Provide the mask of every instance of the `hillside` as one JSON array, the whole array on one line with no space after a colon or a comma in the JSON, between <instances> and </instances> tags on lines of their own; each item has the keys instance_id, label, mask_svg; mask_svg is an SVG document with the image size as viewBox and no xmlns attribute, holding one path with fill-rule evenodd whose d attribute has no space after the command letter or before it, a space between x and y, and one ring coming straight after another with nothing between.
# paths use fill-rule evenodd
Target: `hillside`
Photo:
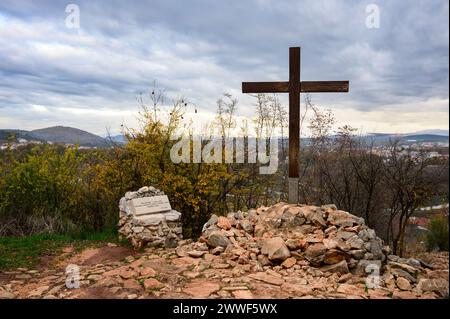
<instances>
[{"instance_id":1,"label":"hillside","mask_svg":"<svg viewBox=\"0 0 450 319\"><path fill-rule=\"evenodd\" d=\"M103 147L108 145L106 140L99 136L93 134L76 128L60 126L55 126L47 128L32 130L30 133L38 139L52 142L57 143L74 144L78 144L84 146L94 146Z\"/></svg>"},{"instance_id":2,"label":"hillside","mask_svg":"<svg viewBox=\"0 0 450 319\"><path fill-rule=\"evenodd\" d=\"M77 128L61 126L56 126L29 131L17 129L0 129L0 143L6 143L10 135L14 135L16 139L22 138L29 140L35 140L43 142L48 142L68 144L78 144L82 146L97 147L105 147L109 146L111 142L121 144L126 144L127 140L124 135L119 134L109 137L102 137ZM415 133L405 134L373 133L361 137L368 142L374 142L377 144L385 144L392 140L399 140L403 143L430 142L435 143L437 142L448 143L449 138L445 130L429 130ZM307 146L311 142L309 138L302 138L302 142ZM288 144L288 140L286 137L283 143Z\"/></svg>"},{"instance_id":3,"label":"hillside","mask_svg":"<svg viewBox=\"0 0 450 319\"><path fill-rule=\"evenodd\" d=\"M0 142L6 142L11 135L14 135L16 139L22 138L29 140L35 140L43 142L47 142L67 144L79 144L80 146L97 147L106 147L109 145L108 140L99 136L77 128L61 126L56 126L45 128L30 131L14 129L4 129L0 130Z\"/></svg>"},{"instance_id":4,"label":"hillside","mask_svg":"<svg viewBox=\"0 0 450 319\"><path fill-rule=\"evenodd\" d=\"M39 140L33 136L30 131L15 129L0 129L0 143L3 143L9 141L7 140L13 136L16 139L22 138L30 140L32 139L37 140Z\"/></svg>"},{"instance_id":5,"label":"hillside","mask_svg":"<svg viewBox=\"0 0 450 319\"><path fill-rule=\"evenodd\" d=\"M432 134L423 134L419 133L407 134L385 134L375 133L377 134L372 134L362 137L369 142L382 143L388 143L389 141L393 141L398 140L402 143L406 143L406 144L414 142L430 142L435 143L440 142L445 143L449 141L449 137L444 135Z\"/></svg>"}]
</instances>

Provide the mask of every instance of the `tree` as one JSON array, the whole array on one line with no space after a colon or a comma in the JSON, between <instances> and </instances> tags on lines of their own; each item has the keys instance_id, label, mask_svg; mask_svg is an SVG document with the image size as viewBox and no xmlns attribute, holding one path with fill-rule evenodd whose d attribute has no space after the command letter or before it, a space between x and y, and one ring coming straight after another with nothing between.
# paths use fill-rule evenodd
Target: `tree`
<instances>
[{"instance_id":1,"label":"tree","mask_svg":"<svg viewBox=\"0 0 450 319\"><path fill-rule=\"evenodd\" d=\"M388 230L387 239L392 241L393 253L402 256L404 252L404 241L406 228L410 218L419 207L423 206L432 198L436 191L435 186L436 181L439 177L434 174L430 175L430 166L432 162L425 156L424 152L412 153L411 149L405 150L401 149L398 141L392 141L390 145L389 154L382 171L384 182L389 191L387 194L389 206L387 211L389 215Z\"/></svg>"},{"instance_id":2,"label":"tree","mask_svg":"<svg viewBox=\"0 0 450 319\"><path fill-rule=\"evenodd\" d=\"M236 126L236 119L235 119L237 108L237 99L233 98L231 94L225 92L222 97L217 100L216 124L219 130L219 134L223 137L229 137L233 130Z\"/></svg>"}]
</instances>

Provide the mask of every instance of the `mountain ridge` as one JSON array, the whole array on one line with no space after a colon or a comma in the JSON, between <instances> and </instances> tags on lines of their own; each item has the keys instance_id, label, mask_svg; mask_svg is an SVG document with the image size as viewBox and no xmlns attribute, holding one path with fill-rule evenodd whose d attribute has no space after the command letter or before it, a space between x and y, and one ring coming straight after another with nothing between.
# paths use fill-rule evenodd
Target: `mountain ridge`
<instances>
[{"instance_id":1,"label":"mountain ridge","mask_svg":"<svg viewBox=\"0 0 450 319\"><path fill-rule=\"evenodd\" d=\"M94 147L107 147L111 144L108 139L99 136L94 134L77 128L64 126L59 125L40 129L30 130L30 131L18 129L0 129L0 142L6 142L9 136L14 135L16 139L36 140L42 142L48 142L66 144L77 144L81 146Z\"/></svg>"},{"instance_id":2,"label":"mountain ridge","mask_svg":"<svg viewBox=\"0 0 450 319\"><path fill-rule=\"evenodd\" d=\"M126 144L127 140L124 136L120 134L107 137L102 137L84 130L72 127L59 125L33 130L11 129L0 129L0 143L7 142L9 136L14 135L16 139L36 140L42 142L47 142L67 144L77 144L81 146L94 147L109 147L113 143ZM448 142L448 130L424 130L413 133L369 133L361 137L378 142L388 142L389 140L398 139L405 142ZM309 138L301 138L307 140Z\"/></svg>"}]
</instances>

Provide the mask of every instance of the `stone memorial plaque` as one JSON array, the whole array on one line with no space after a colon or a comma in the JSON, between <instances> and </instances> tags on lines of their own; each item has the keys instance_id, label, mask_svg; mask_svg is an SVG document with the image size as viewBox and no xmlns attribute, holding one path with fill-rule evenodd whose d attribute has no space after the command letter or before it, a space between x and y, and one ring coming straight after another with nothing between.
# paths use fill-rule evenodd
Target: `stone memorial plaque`
<instances>
[{"instance_id":1,"label":"stone memorial plaque","mask_svg":"<svg viewBox=\"0 0 450 319\"><path fill-rule=\"evenodd\" d=\"M156 196L137 198L131 200L134 210L134 214L137 216L151 214L155 214L168 211L172 209L167 195L159 195L161 196Z\"/></svg>"}]
</instances>

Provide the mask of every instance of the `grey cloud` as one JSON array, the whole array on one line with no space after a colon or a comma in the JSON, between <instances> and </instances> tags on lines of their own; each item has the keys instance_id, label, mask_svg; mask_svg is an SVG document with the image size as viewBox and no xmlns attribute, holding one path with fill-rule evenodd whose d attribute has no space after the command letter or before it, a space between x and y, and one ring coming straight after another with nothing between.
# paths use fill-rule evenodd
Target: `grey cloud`
<instances>
[{"instance_id":1,"label":"grey cloud","mask_svg":"<svg viewBox=\"0 0 450 319\"><path fill-rule=\"evenodd\" d=\"M52 106L55 101L71 100L84 102L77 107L93 107L91 101L103 104L96 107L120 108L120 103L132 104L136 92L147 91L154 79L172 95L185 93L198 103L203 110L211 112L215 109L214 101L224 91L239 92L241 81L286 80L288 75L288 46L302 45L302 80L330 80L349 79L351 83L350 93L345 95L316 95L320 103L329 103L338 108L349 107L368 112L396 103L410 103L413 110L418 102L433 98L448 99L448 0L418 1L376 1L381 10L381 29L367 29L365 25L366 5L375 1L352 2L343 0L301 1L212 1L201 0L181 1L72 1L80 6L82 31L78 32L64 28L66 1L3 1L0 5L0 23L2 15L17 24L9 27L16 33L3 30L7 37L0 38L0 74L5 80L0 85L0 108L34 104ZM252 116L251 108L243 106L240 111L243 115ZM52 51L58 43L60 52ZM246 97L239 95L239 100L248 101Z\"/></svg>"}]
</instances>

